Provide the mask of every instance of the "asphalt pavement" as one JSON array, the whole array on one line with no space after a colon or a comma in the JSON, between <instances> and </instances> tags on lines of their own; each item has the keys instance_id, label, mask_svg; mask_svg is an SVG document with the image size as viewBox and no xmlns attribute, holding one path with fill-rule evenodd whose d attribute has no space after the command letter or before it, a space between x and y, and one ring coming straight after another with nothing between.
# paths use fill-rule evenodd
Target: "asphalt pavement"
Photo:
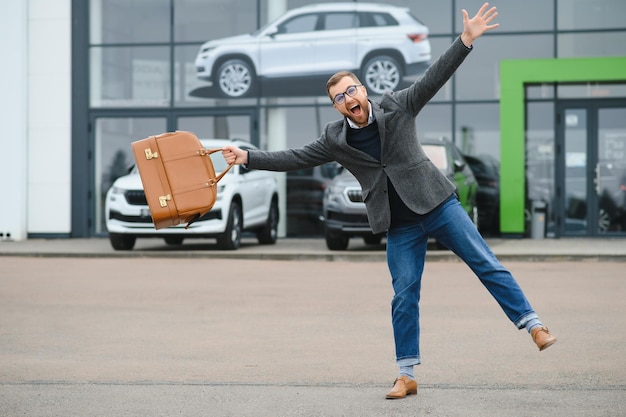
<instances>
[{"instance_id":1,"label":"asphalt pavement","mask_svg":"<svg viewBox=\"0 0 626 417\"><path fill-rule=\"evenodd\" d=\"M422 286L422 364L416 368L419 394L399 401L383 399L396 377L389 306L392 294L382 246L369 247L354 239L347 251L328 252L322 239L280 239L276 245L260 246L248 239L238 251L219 251L210 240L169 247L156 240L140 240L135 251L115 252L105 239L31 239L24 242L0 242L0 416L139 416L413 416L478 417L531 417L626 416L626 273L626 240L612 239L488 240L493 250L515 276L558 343L539 353L526 331L517 331L467 267L448 252L430 249Z\"/></svg>"}]
</instances>

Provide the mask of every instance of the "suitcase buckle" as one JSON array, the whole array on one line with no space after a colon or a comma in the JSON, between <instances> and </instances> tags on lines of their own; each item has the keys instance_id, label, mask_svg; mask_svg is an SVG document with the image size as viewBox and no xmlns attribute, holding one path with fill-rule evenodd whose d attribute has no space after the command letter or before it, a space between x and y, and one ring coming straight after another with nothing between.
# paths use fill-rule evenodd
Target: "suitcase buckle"
<instances>
[{"instance_id":1,"label":"suitcase buckle","mask_svg":"<svg viewBox=\"0 0 626 417\"><path fill-rule=\"evenodd\" d=\"M160 207L167 207L167 201L170 201L172 198L170 194L162 196L159 197L159 201Z\"/></svg>"},{"instance_id":2,"label":"suitcase buckle","mask_svg":"<svg viewBox=\"0 0 626 417\"><path fill-rule=\"evenodd\" d=\"M153 153L150 148L148 148L144 150L147 161L158 157L158 152L155 152Z\"/></svg>"}]
</instances>

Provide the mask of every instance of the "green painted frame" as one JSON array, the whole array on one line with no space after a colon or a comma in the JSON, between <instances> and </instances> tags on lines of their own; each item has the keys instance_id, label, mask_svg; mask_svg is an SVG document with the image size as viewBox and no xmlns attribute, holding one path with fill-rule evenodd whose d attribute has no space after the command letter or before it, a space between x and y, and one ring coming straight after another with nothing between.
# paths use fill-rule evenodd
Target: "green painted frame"
<instances>
[{"instance_id":1,"label":"green painted frame","mask_svg":"<svg viewBox=\"0 0 626 417\"><path fill-rule=\"evenodd\" d=\"M525 225L524 215L525 203L525 84L561 82L626 82L626 57L598 58L535 59L531 60L504 60L500 62L501 91L500 108L501 162L500 199L500 230L502 234L519 235L524 233Z\"/></svg>"}]
</instances>

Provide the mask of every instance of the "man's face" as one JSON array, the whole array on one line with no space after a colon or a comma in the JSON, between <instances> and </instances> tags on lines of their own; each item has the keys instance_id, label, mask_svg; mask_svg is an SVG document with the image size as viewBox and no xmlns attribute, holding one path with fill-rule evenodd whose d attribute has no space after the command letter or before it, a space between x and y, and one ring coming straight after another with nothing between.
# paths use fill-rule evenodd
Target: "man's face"
<instances>
[{"instance_id":1,"label":"man's face","mask_svg":"<svg viewBox=\"0 0 626 417\"><path fill-rule=\"evenodd\" d=\"M360 127L366 126L369 118L369 102L367 99L367 95L366 88L363 86L356 87L357 90L355 95L351 97L346 92L350 86L357 84L351 77L346 76L333 86L329 90L330 97L334 98L339 94L343 94L345 99L343 103L339 104L334 103L335 109L345 116L352 120L354 123Z\"/></svg>"}]
</instances>

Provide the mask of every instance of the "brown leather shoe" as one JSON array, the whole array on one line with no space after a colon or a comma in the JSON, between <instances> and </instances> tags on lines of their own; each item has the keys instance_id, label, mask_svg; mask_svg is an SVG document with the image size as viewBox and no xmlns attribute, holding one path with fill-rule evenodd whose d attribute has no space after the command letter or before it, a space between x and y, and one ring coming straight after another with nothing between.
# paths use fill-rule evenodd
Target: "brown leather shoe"
<instances>
[{"instance_id":1,"label":"brown leather shoe","mask_svg":"<svg viewBox=\"0 0 626 417\"><path fill-rule=\"evenodd\" d=\"M403 375L395 379L393 387L390 392L386 395L386 399L399 399L404 398L408 395L413 395L417 394L417 382L409 377Z\"/></svg>"},{"instance_id":2,"label":"brown leather shoe","mask_svg":"<svg viewBox=\"0 0 626 417\"><path fill-rule=\"evenodd\" d=\"M552 335L551 335L547 327L543 326L544 327L537 327L531 330L531 335L533 340L538 347L540 351L542 351L547 348L554 344L558 340Z\"/></svg>"}]
</instances>

